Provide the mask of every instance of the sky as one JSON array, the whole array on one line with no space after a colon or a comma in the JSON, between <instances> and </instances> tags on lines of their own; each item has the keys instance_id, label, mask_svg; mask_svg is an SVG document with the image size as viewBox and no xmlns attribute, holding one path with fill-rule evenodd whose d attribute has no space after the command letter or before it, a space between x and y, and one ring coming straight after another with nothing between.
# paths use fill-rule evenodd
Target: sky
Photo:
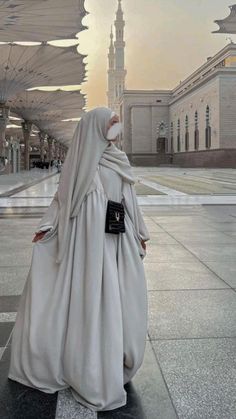
<instances>
[{"instance_id":1,"label":"sky","mask_svg":"<svg viewBox=\"0 0 236 419\"><path fill-rule=\"evenodd\" d=\"M217 19L222 19L229 15L229 6L233 3L229 0L122 0L122 5L126 22L125 33L126 48L125 61L127 72L126 89L172 89L206 61L207 57L214 55L230 41L225 39L231 35L211 33L219 27L213 21ZM85 8L90 14L83 19L83 23L90 28L79 34L79 52L89 55L85 61L87 65L87 81L82 86L82 92L87 94L87 110L96 106L107 105L107 75L108 61L107 57L110 40L109 36L111 24L114 23L118 0L85 0ZM236 35L230 37L236 42Z\"/></svg>"}]
</instances>

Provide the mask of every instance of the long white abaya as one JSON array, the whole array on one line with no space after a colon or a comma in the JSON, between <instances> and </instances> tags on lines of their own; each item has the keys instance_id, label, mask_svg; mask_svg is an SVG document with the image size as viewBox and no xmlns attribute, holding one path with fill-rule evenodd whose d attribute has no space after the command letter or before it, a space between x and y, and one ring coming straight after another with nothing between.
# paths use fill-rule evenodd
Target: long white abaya
<instances>
[{"instance_id":1,"label":"long white abaya","mask_svg":"<svg viewBox=\"0 0 236 419\"><path fill-rule=\"evenodd\" d=\"M121 177L115 170L99 165L92 183L83 201L78 215L69 221L69 246L61 264L56 263L57 251L57 233L58 203L56 195L49 209L41 221L41 226L51 226L55 227L34 245L31 267L21 300L13 335L11 360L9 378L48 393L70 387L75 398L84 405L96 411L111 410L126 404L126 393L123 386L133 377L143 361L147 328L147 294L144 270L141 256L144 252L139 239L149 240L149 236L139 210L133 185L123 181ZM125 200L126 218L125 216L126 233L118 236L104 233L107 199L121 202L122 196Z\"/></svg>"}]
</instances>

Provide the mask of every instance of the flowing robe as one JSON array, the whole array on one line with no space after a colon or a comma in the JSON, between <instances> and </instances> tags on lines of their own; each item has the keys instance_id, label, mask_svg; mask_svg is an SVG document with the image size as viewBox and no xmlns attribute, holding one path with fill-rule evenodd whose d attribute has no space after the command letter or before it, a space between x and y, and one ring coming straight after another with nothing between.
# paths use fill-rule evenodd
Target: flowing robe
<instances>
[{"instance_id":1,"label":"flowing robe","mask_svg":"<svg viewBox=\"0 0 236 419\"><path fill-rule=\"evenodd\" d=\"M140 241L150 239L138 206L134 186L124 181L117 172L106 167L99 165L92 183L82 204L78 216L70 219L70 242L65 256L60 264L56 264L57 246L58 204L57 193L40 223L39 228L52 227L43 239L34 244L33 254L29 274L23 292L13 334L11 360L9 378L45 392L51 393L70 387L73 395L77 401L95 411L111 410L126 404L126 392L123 385L131 380L142 363L144 354L147 328L147 294L145 276L142 258L144 254ZM124 198L126 233L117 235L105 233L105 218L108 199L119 202Z\"/></svg>"}]
</instances>

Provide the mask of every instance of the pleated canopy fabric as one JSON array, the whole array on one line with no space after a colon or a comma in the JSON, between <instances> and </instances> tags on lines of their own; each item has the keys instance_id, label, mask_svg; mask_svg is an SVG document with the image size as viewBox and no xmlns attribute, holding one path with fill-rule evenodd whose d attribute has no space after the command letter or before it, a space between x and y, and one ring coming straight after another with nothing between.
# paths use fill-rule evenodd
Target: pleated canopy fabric
<instances>
[{"instance_id":1,"label":"pleated canopy fabric","mask_svg":"<svg viewBox=\"0 0 236 419\"><path fill-rule=\"evenodd\" d=\"M54 86L79 85L84 81L86 64L83 61L86 56L78 53L76 46L68 47L56 47L48 45L29 46L25 46L13 44L0 45L0 102L5 103L8 99L29 88L44 86Z\"/></svg>"},{"instance_id":2,"label":"pleated canopy fabric","mask_svg":"<svg viewBox=\"0 0 236 419\"><path fill-rule=\"evenodd\" d=\"M87 13L84 6L84 0L0 0L0 42L18 41L23 42L33 41L38 42L62 39L68 39L75 38L76 34L87 28L82 23L82 19Z\"/></svg>"},{"instance_id":3,"label":"pleated canopy fabric","mask_svg":"<svg viewBox=\"0 0 236 419\"><path fill-rule=\"evenodd\" d=\"M219 33L232 34L236 34L236 4L231 6L230 7L231 12L230 15L228 17L222 20L215 20L215 24L216 22L219 26L219 30L217 31L212 32L215 33Z\"/></svg>"},{"instance_id":4,"label":"pleated canopy fabric","mask_svg":"<svg viewBox=\"0 0 236 419\"><path fill-rule=\"evenodd\" d=\"M72 121L65 122L49 121L40 121L37 123L37 127L42 131L46 133L53 138L54 138L59 141L66 145L69 145L71 141L78 122Z\"/></svg>"},{"instance_id":5,"label":"pleated canopy fabric","mask_svg":"<svg viewBox=\"0 0 236 419\"><path fill-rule=\"evenodd\" d=\"M31 121L37 124L37 121L50 120L54 121L57 120L77 118L81 117L86 112L82 109L86 106L85 96L78 91L64 91L60 90L52 91L46 91L34 90L32 91L26 91L7 101L7 106L15 113L25 120Z\"/></svg>"}]
</instances>

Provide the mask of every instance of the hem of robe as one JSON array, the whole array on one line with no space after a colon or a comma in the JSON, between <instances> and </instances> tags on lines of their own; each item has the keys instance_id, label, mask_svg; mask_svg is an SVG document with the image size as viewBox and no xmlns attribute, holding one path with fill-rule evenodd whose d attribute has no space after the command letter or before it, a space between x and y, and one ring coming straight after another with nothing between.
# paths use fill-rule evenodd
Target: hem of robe
<instances>
[{"instance_id":1,"label":"hem of robe","mask_svg":"<svg viewBox=\"0 0 236 419\"><path fill-rule=\"evenodd\" d=\"M43 392L49 394L53 394L56 392L70 388L70 386L69 385L65 386L58 387L52 388L51 386L52 390L48 390L39 388L39 387L32 384L26 380L23 379L15 376L11 374L8 374L8 378L11 380L18 382L26 386ZM46 384L45 387L47 387Z\"/></svg>"},{"instance_id":2,"label":"hem of robe","mask_svg":"<svg viewBox=\"0 0 236 419\"><path fill-rule=\"evenodd\" d=\"M85 401L84 399L80 397L78 393L71 387L71 392L75 400L79 403L93 411L98 412L107 411L111 411L123 407L121 406L125 406L127 403L127 392L125 395L125 400L121 402L117 403L111 404L108 406L99 408L94 405L90 404L90 403Z\"/></svg>"},{"instance_id":3,"label":"hem of robe","mask_svg":"<svg viewBox=\"0 0 236 419\"><path fill-rule=\"evenodd\" d=\"M109 411L114 410L126 405L127 403L127 396L125 396L125 401L114 404L112 404L107 408L97 408L93 405L87 402L82 398L78 395L78 394L72 387L68 385L64 387L61 387L50 390L40 389L41 388L35 386L27 381L22 379L22 378L15 377L14 375L9 374L8 377L11 380L19 383L26 386L42 392L48 394L53 394L59 391L67 389L70 389L73 397L75 400L77 402L93 411L97 412L102 411Z\"/></svg>"}]
</instances>

